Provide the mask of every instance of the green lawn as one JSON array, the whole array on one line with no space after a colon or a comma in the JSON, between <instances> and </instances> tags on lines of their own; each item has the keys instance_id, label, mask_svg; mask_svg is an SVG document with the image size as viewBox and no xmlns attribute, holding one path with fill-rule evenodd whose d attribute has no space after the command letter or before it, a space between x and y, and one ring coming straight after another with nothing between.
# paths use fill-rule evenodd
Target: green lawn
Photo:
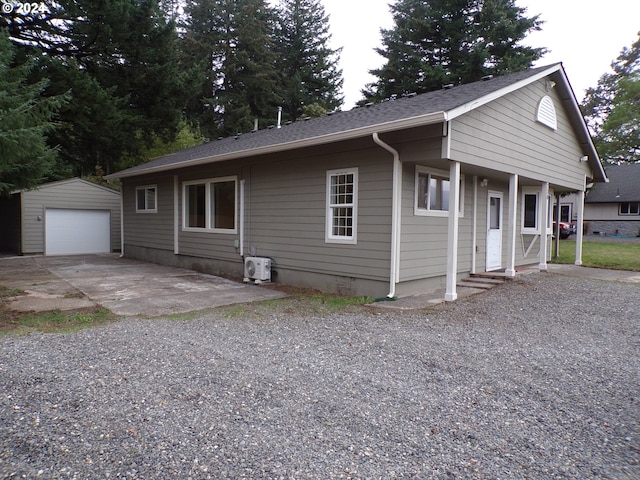
<instances>
[{"instance_id":1,"label":"green lawn","mask_svg":"<svg viewBox=\"0 0 640 480\"><path fill-rule=\"evenodd\" d=\"M603 243L599 242L583 242L582 265L589 267L604 268L633 271L640 271L640 244ZM552 263L571 264L575 263L575 242L571 241L560 241L560 258L552 258Z\"/></svg>"}]
</instances>

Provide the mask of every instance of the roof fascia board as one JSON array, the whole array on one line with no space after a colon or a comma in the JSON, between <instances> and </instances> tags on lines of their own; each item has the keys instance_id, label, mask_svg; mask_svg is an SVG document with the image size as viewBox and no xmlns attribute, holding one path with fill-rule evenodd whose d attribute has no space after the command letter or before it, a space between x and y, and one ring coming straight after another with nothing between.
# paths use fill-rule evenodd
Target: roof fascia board
<instances>
[{"instance_id":1,"label":"roof fascia board","mask_svg":"<svg viewBox=\"0 0 640 480\"><path fill-rule=\"evenodd\" d=\"M559 63L534 75L484 96L450 110L447 113L447 120L451 120L504 96L551 74L562 69L562 65Z\"/></svg>"},{"instance_id":2,"label":"roof fascia board","mask_svg":"<svg viewBox=\"0 0 640 480\"><path fill-rule=\"evenodd\" d=\"M574 114L579 120L580 128L586 139L586 143L583 144L588 151L589 163L592 167L596 175L600 175L600 179L607 184L609 181L598 153L593 142L591 135L586 124L585 120L567 76L564 68L560 68L560 73L564 83L571 97L569 102Z\"/></svg>"},{"instance_id":3,"label":"roof fascia board","mask_svg":"<svg viewBox=\"0 0 640 480\"><path fill-rule=\"evenodd\" d=\"M119 191L109 187L88 181L82 178L78 177L71 178L39 185L33 188L29 189L25 189L15 190L11 192L11 194L24 193L29 193L35 191L45 190L51 188L63 186L67 184L80 182L92 187L95 187L116 195L120 195Z\"/></svg>"},{"instance_id":4,"label":"roof fascia board","mask_svg":"<svg viewBox=\"0 0 640 480\"><path fill-rule=\"evenodd\" d=\"M397 130L445 122L446 112L440 111L413 117L368 126L304 139L256 148L237 151L222 155L206 157L154 167L138 171L116 173L103 177L109 180L114 179L125 178L155 173L212 163L216 163L244 157L268 154L325 144L368 136L374 133L382 133Z\"/></svg>"}]
</instances>

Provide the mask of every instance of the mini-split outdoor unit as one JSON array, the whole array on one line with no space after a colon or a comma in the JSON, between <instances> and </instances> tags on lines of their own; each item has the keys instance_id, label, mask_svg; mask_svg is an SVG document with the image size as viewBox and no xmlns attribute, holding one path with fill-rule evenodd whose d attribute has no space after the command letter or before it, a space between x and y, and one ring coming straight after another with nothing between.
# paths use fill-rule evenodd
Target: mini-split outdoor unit
<instances>
[{"instance_id":1,"label":"mini-split outdoor unit","mask_svg":"<svg viewBox=\"0 0 640 480\"><path fill-rule=\"evenodd\" d=\"M259 257L246 257L244 263L244 281L248 282L252 280L256 283L267 282L271 282L271 261L269 258Z\"/></svg>"}]
</instances>

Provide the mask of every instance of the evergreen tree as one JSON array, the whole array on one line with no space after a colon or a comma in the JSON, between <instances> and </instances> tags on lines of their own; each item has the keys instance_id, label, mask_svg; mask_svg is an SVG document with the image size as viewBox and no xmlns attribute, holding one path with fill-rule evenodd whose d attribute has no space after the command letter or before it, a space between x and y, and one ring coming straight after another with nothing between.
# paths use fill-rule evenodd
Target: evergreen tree
<instances>
[{"instance_id":1,"label":"evergreen tree","mask_svg":"<svg viewBox=\"0 0 640 480\"><path fill-rule=\"evenodd\" d=\"M20 48L22 55L33 57L42 65L41 74L52 81L45 93L54 96L71 88L73 99L61 113L63 125L51 139L60 145L62 157L70 162L76 174L93 172L97 163L109 174L123 154L133 155L159 136L170 139L174 136L181 118L183 81L177 64L175 24L167 19L155 0L111 0L107 2L95 2L91 0L61 0L47 4L50 13L26 16L11 14L3 17L2 21L8 25L12 39Z\"/></svg>"},{"instance_id":2,"label":"evergreen tree","mask_svg":"<svg viewBox=\"0 0 640 480\"><path fill-rule=\"evenodd\" d=\"M617 59L612 64L612 72L603 74L599 80L597 87L588 89L582 107L588 125L594 137L594 143L604 161L612 164L640 162L640 38L629 48L625 47Z\"/></svg>"},{"instance_id":3,"label":"evergreen tree","mask_svg":"<svg viewBox=\"0 0 640 480\"><path fill-rule=\"evenodd\" d=\"M279 91L282 96L284 119L294 121L302 115L316 115L320 112L332 111L341 106L343 101L339 93L343 83L341 70L336 68L339 58L340 49L334 51L327 45L330 39L329 28L329 19L320 0L281 0L274 46L278 57L276 62L279 81Z\"/></svg>"},{"instance_id":4,"label":"evergreen tree","mask_svg":"<svg viewBox=\"0 0 640 480\"><path fill-rule=\"evenodd\" d=\"M421 93L438 89L444 84L468 83L479 80L486 75L500 75L526 69L545 53L545 49L522 46L520 42L530 30L540 30L541 21L537 17L525 18L526 9L517 7L514 0L400 0L391 7L395 27L381 30L383 46L375 50L387 60L381 68L369 71L379 79L366 87L363 93L367 101L378 101L391 96L411 92Z\"/></svg>"},{"instance_id":5,"label":"evergreen tree","mask_svg":"<svg viewBox=\"0 0 640 480\"><path fill-rule=\"evenodd\" d=\"M0 29L0 196L6 196L16 189L26 189L34 187L46 180L55 164L57 152L46 144L46 137L54 125L53 120L58 109L67 101L65 96L42 98L41 94L46 86L45 79L35 83L29 83L28 78L34 66L32 61L15 65L15 49L10 42L6 29Z\"/></svg>"},{"instance_id":6,"label":"evergreen tree","mask_svg":"<svg viewBox=\"0 0 640 480\"><path fill-rule=\"evenodd\" d=\"M188 119L197 123L205 136L228 135L252 130L256 119L263 126L274 121L277 104L275 62L272 40L273 32L273 13L263 0L200 0L186 6L182 42L184 70L191 71L198 85L188 102L187 111Z\"/></svg>"}]
</instances>

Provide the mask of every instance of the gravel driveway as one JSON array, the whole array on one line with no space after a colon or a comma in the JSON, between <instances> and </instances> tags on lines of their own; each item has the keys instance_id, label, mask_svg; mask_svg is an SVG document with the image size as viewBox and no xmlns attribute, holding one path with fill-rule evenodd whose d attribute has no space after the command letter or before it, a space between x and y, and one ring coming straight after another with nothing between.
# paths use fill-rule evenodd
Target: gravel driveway
<instances>
[{"instance_id":1,"label":"gravel driveway","mask_svg":"<svg viewBox=\"0 0 640 480\"><path fill-rule=\"evenodd\" d=\"M250 306L239 316L227 308L192 320L129 320L76 333L0 338L0 477L62 479L232 479L432 478L509 479L585 478L640 479L640 286L547 274L532 274L468 299L422 311L391 312L369 307L355 307L339 313L311 313L285 299L266 306Z\"/></svg>"}]
</instances>

